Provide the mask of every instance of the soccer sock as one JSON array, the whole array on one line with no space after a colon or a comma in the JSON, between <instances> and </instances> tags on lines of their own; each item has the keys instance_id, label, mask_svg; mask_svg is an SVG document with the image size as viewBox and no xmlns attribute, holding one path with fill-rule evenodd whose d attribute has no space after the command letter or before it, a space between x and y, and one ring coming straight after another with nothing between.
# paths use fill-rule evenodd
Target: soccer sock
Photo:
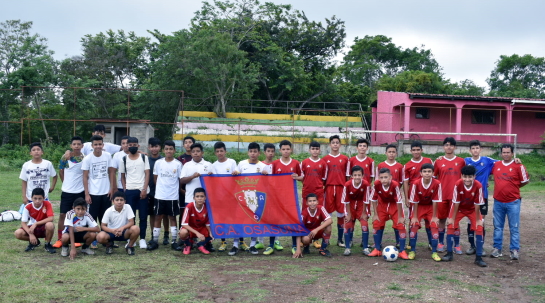
<instances>
[{"instance_id":1,"label":"soccer sock","mask_svg":"<svg viewBox=\"0 0 545 303\"><path fill-rule=\"evenodd\" d=\"M432 249L432 253L433 253L437 252L438 240L438 229L436 224L432 222L430 225L430 232L432 236L431 241Z\"/></svg>"},{"instance_id":2,"label":"soccer sock","mask_svg":"<svg viewBox=\"0 0 545 303\"><path fill-rule=\"evenodd\" d=\"M329 244L329 240L331 235L324 232L322 235L323 235L323 237L321 247L322 250L325 250Z\"/></svg>"},{"instance_id":3,"label":"soccer sock","mask_svg":"<svg viewBox=\"0 0 545 303\"><path fill-rule=\"evenodd\" d=\"M454 235L450 233L448 233L447 236L447 252L453 252L453 241Z\"/></svg>"},{"instance_id":4,"label":"soccer sock","mask_svg":"<svg viewBox=\"0 0 545 303\"><path fill-rule=\"evenodd\" d=\"M477 233L476 238L476 256L481 257L483 252L484 239L483 235L478 235Z\"/></svg>"},{"instance_id":5,"label":"soccer sock","mask_svg":"<svg viewBox=\"0 0 545 303\"><path fill-rule=\"evenodd\" d=\"M363 249L369 248L368 247L369 241L369 237L368 222L366 221L364 221L361 226L362 230L362 241Z\"/></svg>"},{"instance_id":6,"label":"soccer sock","mask_svg":"<svg viewBox=\"0 0 545 303\"><path fill-rule=\"evenodd\" d=\"M460 230L458 229L456 229L454 235L454 246L457 247L460 245Z\"/></svg>"},{"instance_id":7,"label":"soccer sock","mask_svg":"<svg viewBox=\"0 0 545 303\"><path fill-rule=\"evenodd\" d=\"M471 223L469 223L467 224L468 242L470 243L471 247L475 247L475 233L471 228Z\"/></svg>"},{"instance_id":8,"label":"soccer sock","mask_svg":"<svg viewBox=\"0 0 545 303\"><path fill-rule=\"evenodd\" d=\"M191 242L189 237L184 240L182 241L184 242L186 246L191 247Z\"/></svg>"},{"instance_id":9,"label":"soccer sock","mask_svg":"<svg viewBox=\"0 0 545 303\"><path fill-rule=\"evenodd\" d=\"M58 240L60 241L62 237L62 230L59 230L58 233Z\"/></svg>"},{"instance_id":10,"label":"soccer sock","mask_svg":"<svg viewBox=\"0 0 545 303\"><path fill-rule=\"evenodd\" d=\"M440 244L444 244L444 240L445 230L444 228L438 228L439 235L439 239L438 240Z\"/></svg>"},{"instance_id":11,"label":"soccer sock","mask_svg":"<svg viewBox=\"0 0 545 303\"><path fill-rule=\"evenodd\" d=\"M269 242L269 247L272 247L270 248L274 247L275 237L270 237L269 240L270 244Z\"/></svg>"},{"instance_id":12,"label":"soccer sock","mask_svg":"<svg viewBox=\"0 0 545 303\"><path fill-rule=\"evenodd\" d=\"M197 243L197 247L199 247L203 246L211 240L211 238L210 237L206 237L204 241L201 241Z\"/></svg>"},{"instance_id":13,"label":"soccer sock","mask_svg":"<svg viewBox=\"0 0 545 303\"><path fill-rule=\"evenodd\" d=\"M415 226L411 226L410 231L410 240L409 242L411 247L411 251L416 251L416 246L418 235L418 231L419 229L417 225L413 225Z\"/></svg>"},{"instance_id":14,"label":"soccer sock","mask_svg":"<svg viewBox=\"0 0 545 303\"><path fill-rule=\"evenodd\" d=\"M396 244L400 244L400 240L399 231L397 229L393 228L395 236Z\"/></svg>"},{"instance_id":15,"label":"soccer sock","mask_svg":"<svg viewBox=\"0 0 545 303\"><path fill-rule=\"evenodd\" d=\"M244 242L244 238L239 238L240 242Z\"/></svg>"},{"instance_id":16,"label":"soccer sock","mask_svg":"<svg viewBox=\"0 0 545 303\"><path fill-rule=\"evenodd\" d=\"M292 236L292 247L297 247L297 241L295 236Z\"/></svg>"},{"instance_id":17,"label":"soccer sock","mask_svg":"<svg viewBox=\"0 0 545 303\"><path fill-rule=\"evenodd\" d=\"M178 233L177 230L177 226L170 226L170 232L172 237L171 239L172 243L176 242Z\"/></svg>"},{"instance_id":18,"label":"soccer sock","mask_svg":"<svg viewBox=\"0 0 545 303\"><path fill-rule=\"evenodd\" d=\"M153 228L152 236L152 240L157 242L159 239L161 228Z\"/></svg>"},{"instance_id":19,"label":"soccer sock","mask_svg":"<svg viewBox=\"0 0 545 303\"><path fill-rule=\"evenodd\" d=\"M351 244L353 233L352 234L352 229L345 229L344 231L345 247L349 249L351 248Z\"/></svg>"},{"instance_id":20,"label":"soccer sock","mask_svg":"<svg viewBox=\"0 0 545 303\"><path fill-rule=\"evenodd\" d=\"M258 237L257 240L258 242L263 243L264 243L264 237Z\"/></svg>"},{"instance_id":21,"label":"soccer sock","mask_svg":"<svg viewBox=\"0 0 545 303\"><path fill-rule=\"evenodd\" d=\"M250 247L254 247L256 244L257 240L258 239L253 237L251 238Z\"/></svg>"},{"instance_id":22,"label":"soccer sock","mask_svg":"<svg viewBox=\"0 0 545 303\"><path fill-rule=\"evenodd\" d=\"M344 229L342 224L337 224L338 234L338 242L342 242L343 235L344 233ZM337 218L338 220L342 220L342 218Z\"/></svg>"},{"instance_id":23,"label":"soccer sock","mask_svg":"<svg viewBox=\"0 0 545 303\"><path fill-rule=\"evenodd\" d=\"M221 241L224 242L226 241L226 238L221 238Z\"/></svg>"},{"instance_id":24,"label":"soccer sock","mask_svg":"<svg viewBox=\"0 0 545 303\"><path fill-rule=\"evenodd\" d=\"M170 231L166 230L164 232L164 238L167 239L169 238L169 232Z\"/></svg>"},{"instance_id":25,"label":"soccer sock","mask_svg":"<svg viewBox=\"0 0 545 303\"><path fill-rule=\"evenodd\" d=\"M234 247L238 248L239 246L240 239L234 239L233 244Z\"/></svg>"},{"instance_id":26,"label":"soccer sock","mask_svg":"<svg viewBox=\"0 0 545 303\"><path fill-rule=\"evenodd\" d=\"M428 242L431 246L432 242L432 235L431 228L427 228L425 229L426 231L427 236L428 240Z\"/></svg>"},{"instance_id":27,"label":"soccer sock","mask_svg":"<svg viewBox=\"0 0 545 303\"><path fill-rule=\"evenodd\" d=\"M375 245L375 249L380 250L381 250L381 244L383 232L385 230L381 229L379 230L374 230L373 239L374 237Z\"/></svg>"},{"instance_id":28,"label":"soccer sock","mask_svg":"<svg viewBox=\"0 0 545 303\"><path fill-rule=\"evenodd\" d=\"M398 230L399 229L396 229L399 233L400 234L399 243L400 246L399 251L402 252L405 250L406 242L406 232L405 225L403 224L398 224L404 227L403 228Z\"/></svg>"}]
</instances>

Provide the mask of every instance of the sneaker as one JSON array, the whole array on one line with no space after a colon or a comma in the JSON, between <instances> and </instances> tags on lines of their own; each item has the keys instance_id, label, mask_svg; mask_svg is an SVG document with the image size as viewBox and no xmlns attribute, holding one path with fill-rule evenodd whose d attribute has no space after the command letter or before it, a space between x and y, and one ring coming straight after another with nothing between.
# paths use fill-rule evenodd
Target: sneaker
<instances>
[{"instance_id":1,"label":"sneaker","mask_svg":"<svg viewBox=\"0 0 545 303\"><path fill-rule=\"evenodd\" d=\"M225 251L227 247L227 245L226 241L222 241L220 246L219 246L218 250L221 252Z\"/></svg>"},{"instance_id":2,"label":"sneaker","mask_svg":"<svg viewBox=\"0 0 545 303\"><path fill-rule=\"evenodd\" d=\"M258 241L254 247L257 249L264 249L265 247L263 243L259 242Z\"/></svg>"},{"instance_id":3,"label":"sneaker","mask_svg":"<svg viewBox=\"0 0 545 303\"><path fill-rule=\"evenodd\" d=\"M147 249L147 244L145 240L146 239L140 239L139 243L139 247L142 249Z\"/></svg>"},{"instance_id":4,"label":"sneaker","mask_svg":"<svg viewBox=\"0 0 545 303\"><path fill-rule=\"evenodd\" d=\"M128 255L135 255L135 251L134 247L126 247L126 251ZM142 238L141 242L143 240ZM145 240L144 241L145 243Z\"/></svg>"},{"instance_id":5,"label":"sneaker","mask_svg":"<svg viewBox=\"0 0 545 303\"><path fill-rule=\"evenodd\" d=\"M475 264L481 267L486 267L488 266L486 262L481 259L483 258L478 258L474 261L474 265Z\"/></svg>"},{"instance_id":6,"label":"sneaker","mask_svg":"<svg viewBox=\"0 0 545 303\"><path fill-rule=\"evenodd\" d=\"M447 254L442 257L442 261L452 261L453 259L453 252L447 252Z\"/></svg>"},{"instance_id":7,"label":"sneaker","mask_svg":"<svg viewBox=\"0 0 545 303\"><path fill-rule=\"evenodd\" d=\"M176 242L172 242L171 245L171 249L176 251L180 251L182 250L182 246L179 245L178 242L174 241Z\"/></svg>"},{"instance_id":8,"label":"sneaker","mask_svg":"<svg viewBox=\"0 0 545 303\"><path fill-rule=\"evenodd\" d=\"M461 246L455 246L454 249L455 254L460 255L464 254L463 253Z\"/></svg>"},{"instance_id":9,"label":"sneaker","mask_svg":"<svg viewBox=\"0 0 545 303\"><path fill-rule=\"evenodd\" d=\"M203 246L198 246L198 248L197 249L202 253L206 255L210 254L210 252Z\"/></svg>"},{"instance_id":10,"label":"sneaker","mask_svg":"<svg viewBox=\"0 0 545 303\"><path fill-rule=\"evenodd\" d=\"M371 252L372 251L368 248L364 248L366 249L363 249L362 253L364 253L362 254L368 256Z\"/></svg>"},{"instance_id":11,"label":"sneaker","mask_svg":"<svg viewBox=\"0 0 545 303\"><path fill-rule=\"evenodd\" d=\"M510 253L510 259L513 260L519 260L519 251L517 250L511 250Z\"/></svg>"},{"instance_id":12,"label":"sneaker","mask_svg":"<svg viewBox=\"0 0 545 303\"><path fill-rule=\"evenodd\" d=\"M251 246L253 247L250 247L249 252L254 255L257 255L259 253L255 246Z\"/></svg>"},{"instance_id":13,"label":"sneaker","mask_svg":"<svg viewBox=\"0 0 545 303\"><path fill-rule=\"evenodd\" d=\"M332 257L331 253L326 249L320 249L319 252L319 254L325 257Z\"/></svg>"},{"instance_id":14,"label":"sneaker","mask_svg":"<svg viewBox=\"0 0 545 303\"><path fill-rule=\"evenodd\" d=\"M412 248L408 243L405 248L405 250L410 251L412 250Z\"/></svg>"},{"instance_id":15,"label":"sneaker","mask_svg":"<svg viewBox=\"0 0 545 303\"><path fill-rule=\"evenodd\" d=\"M158 248L159 248L159 244L156 241L152 240L148 242L147 250L150 251L154 250Z\"/></svg>"},{"instance_id":16,"label":"sneaker","mask_svg":"<svg viewBox=\"0 0 545 303\"><path fill-rule=\"evenodd\" d=\"M95 239L95 242L94 240L90 246L92 249L97 249L97 242Z\"/></svg>"},{"instance_id":17,"label":"sneaker","mask_svg":"<svg viewBox=\"0 0 545 303\"><path fill-rule=\"evenodd\" d=\"M310 246L306 245L308 246L304 246L303 250L303 254L310 254Z\"/></svg>"},{"instance_id":18,"label":"sneaker","mask_svg":"<svg viewBox=\"0 0 545 303\"><path fill-rule=\"evenodd\" d=\"M233 256L237 254L239 249L238 248L233 246L231 250L230 250L228 254L229 256Z\"/></svg>"},{"instance_id":19,"label":"sneaker","mask_svg":"<svg viewBox=\"0 0 545 303\"><path fill-rule=\"evenodd\" d=\"M409 258L409 257L406 251L404 250L398 254L398 258L405 259L403 260L408 260Z\"/></svg>"},{"instance_id":20,"label":"sneaker","mask_svg":"<svg viewBox=\"0 0 545 303\"><path fill-rule=\"evenodd\" d=\"M296 247L292 247L291 250L293 256L296 252Z\"/></svg>"},{"instance_id":21,"label":"sneaker","mask_svg":"<svg viewBox=\"0 0 545 303\"><path fill-rule=\"evenodd\" d=\"M185 255L189 255L191 250L191 246L184 246L183 250L183 254Z\"/></svg>"},{"instance_id":22,"label":"sneaker","mask_svg":"<svg viewBox=\"0 0 545 303\"><path fill-rule=\"evenodd\" d=\"M502 256L503 256L501 249L494 248L494 249L491 254L490 257L493 258L498 258Z\"/></svg>"},{"instance_id":23,"label":"sneaker","mask_svg":"<svg viewBox=\"0 0 545 303\"><path fill-rule=\"evenodd\" d=\"M93 250L89 247L88 247L84 249L81 249L81 253L83 253L87 255L93 255L95 254L94 250Z\"/></svg>"},{"instance_id":24,"label":"sneaker","mask_svg":"<svg viewBox=\"0 0 545 303\"><path fill-rule=\"evenodd\" d=\"M109 246L107 246L105 252L107 254L112 254L113 252L113 246L111 245Z\"/></svg>"},{"instance_id":25,"label":"sneaker","mask_svg":"<svg viewBox=\"0 0 545 303\"><path fill-rule=\"evenodd\" d=\"M439 256L437 252L433 252L435 253L432 253L431 258L435 261L440 262L442 260L440 256Z\"/></svg>"},{"instance_id":26,"label":"sneaker","mask_svg":"<svg viewBox=\"0 0 545 303\"><path fill-rule=\"evenodd\" d=\"M376 249L372 249L374 250L369 254L366 256L373 257L378 257L382 255L381 251L375 248Z\"/></svg>"},{"instance_id":27,"label":"sneaker","mask_svg":"<svg viewBox=\"0 0 545 303\"><path fill-rule=\"evenodd\" d=\"M267 247L263 253L265 255L270 255L274 253L274 249L271 247Z\"/></svg>"},{"instance_id":28,"label":"sneaker","mask_svg":"<svg viewBox=\"0 0 545 303\"><path fill-rule=\"evenodd\" d=\"M281 245L279 240L276 240L274 243L274 244L273 248L278 251L282 251L283 250L283 246Z\"/></svg>"},{"instance_id":29,"label":"sneaker","mask_svg":"<svg viewBox=\"0 0 545 303\"><path fill-rule=\"evenodd\" d=\"M408 254L408 259L410 260L414 260L416 256L416 255L415 251L410 251Z\"/></svg>"},{"instance_id":30,"label":"sneaker","mask_svg":"<svg viewBox=\"0 0 545 303\"><path fill-rule=\"evenodd\" d=\"M343 255L346 256L350 256L351 254L351 249L347 248L344 250L344 251Z\"/></svg>"},{"instance_id":31,"label":"sneaker","mask_svg":"<svg viewBox=\"0 0 545 303\"><path fill-rule=\"evenodd\" d=\"M249 251L250 249L250 247L243 241L241 241L240 244L240 249L241 249L245 251Z\"/></svg>"},{"instance_id":32,"label":"sneaker","mask_svg":"<svg viewBox=\"0 0 545 303\"><path fill-rule=\"evenodd\" d=\"M437 245L437 252L444 252L445 250L445 245L440 243Z\"/></svg>"},{"instance_id":33,"label":"sneaker","mask_svg":"<svg viewBox=\"0 0 545 303\"><path fill-rule=\"evenodd\" d=\"M337 242L337 246L341 247L345 247L344 241L342 239Z\"/></svg>"},{"instance_id":34,"label":"sneaker","mask_svg":"<svg viewBox=\"0 0 545 303\"><path fill-rule=\"evenodd\" d=\"M80 243L75 243L75 247L77 248L82 246L82 244Z\"/></svg>"},{"instance_id":35,"label":"sneaker","mask_svg":"<svg viewBox=\"0 0 545 303\"><path fill-rule=\"evenodd\" d=\"M69 247L67 246L62 246L61 251L61 256L63 257L67 257L69 254Z\"/></svg>"},{"instance_id":36,"label":"sneaker","mask_svg":"<svg viewBox=\"0 0 545 303\"><path fill-rule=\"evenodd\" d=\"M205 244L205 246L206 250L210 252L211 254L211 252L215 252L216 251L214 247L213 246L212 242L209 242Z\"/></svg>"},{"instance_id":37,"label":"sneaker","mask_svg":"<svg viewBox=\"0 0 545 303\"><path fill-rule=\"evenodd\" d=\"M315 240L314 239L313 244L316 249L320 249L321 247L321 242L320 244L319 240Z\"/></svg>"},{"instance_id":38,"label":"sneaker","mask_svg":"<svg viewBox=\"0 0 545 303\"><path fill-rule=\"evenodd\" d=\"M56 251L52 246L50 243L48 243L44 245L44 247L45 251L50 252L48 253L55 254L56 252Z\"/></svg>"},{"instance_id":39,"label":"sneaker","mask_svg":"<svg viewBox=\"0 0 545 303\"><path fill-rule=\"evenodd\" d=\"M34 245L29 242L28 246L26 247L24 251L27 252L34 250L34 248L38 247L38 245Z\"/></svg>"},{"instance_id":40,"label":"sneaker","mask_svg":"<svg viewBox=\"0 0 545 303\"><path fill-rule=\"evenodd\" d=\"M164 245L168 245L170 242L169 243L169 238L168 237L164 237L162 244Z\"/></svg>"},{"instance_id":41,"label":"sneaker","mask_svg":"<svg viewBox=\"0 0 545 303\"><path fill-rule=\"evenodd\" d=\"M62 247L62 242L59 240L58 240L52 245L54 248L58 248Z\"/></svg>"},{"instance_id":42,"label":"sneaker","mask_svg":"<svg viewBox=\"0 0 545 303\"><path fill-rule=\"evenodd\" d=\"M471 255L476 254L476 248L474 247L470 247L470 248L466 250L466 255Z\"/></svg>"}]
</instances>

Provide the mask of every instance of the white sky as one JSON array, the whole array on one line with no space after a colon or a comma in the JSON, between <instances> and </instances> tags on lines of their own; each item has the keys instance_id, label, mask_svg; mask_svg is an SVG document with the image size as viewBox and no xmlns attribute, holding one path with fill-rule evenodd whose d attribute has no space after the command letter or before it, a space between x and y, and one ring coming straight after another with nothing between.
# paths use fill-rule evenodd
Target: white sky
<instances>
[{"instance_id":1,"label":"white sky","mask_svg":"<svg viewBox=\"0 0 545 303\"><path fill-rule=\"evenodd\" d=\"M422 45L431 50L442 67L446 78L456 81L470 79L483 86L500 55L529 54L539 57L545 57L545 19L542 15L545 10L545 2L537 0L508 1L504 0L469 0L449 1L427 0L384 0L380 1L348 0L271 0L278 4L292 4L294 9L303 10L311 20L323 20L334 15L345 21L347 36L346 43L350 46L356 36L375 35L384 35L392 38L395 44L404 47L413 47ZM132 31L139 35L149 36L146 30L157 29L161 32L168 33L188 27L194 12L202 6L200 1L178 0L97 0L93 1L55 0L20 0L16 1L3 1L0 12L0 21L15 19L34 22L33 31L48 39L49 48L54 51L58 60L81 53L80 39L86 34L96 34L110 29Z\"/></svg>"}]
</instances>

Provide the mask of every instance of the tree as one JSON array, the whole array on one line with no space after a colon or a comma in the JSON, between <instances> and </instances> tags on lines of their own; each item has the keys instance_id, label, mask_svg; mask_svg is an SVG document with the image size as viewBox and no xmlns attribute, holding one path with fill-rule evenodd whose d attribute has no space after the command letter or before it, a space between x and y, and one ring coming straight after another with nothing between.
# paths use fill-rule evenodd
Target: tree
<instances>
[{"instance_id":1,"label":"tree","mask_svg":"<svg viewBox=\"0 0 545 303\"><path fill-rule=\"evenodd\" d=\"M414 93L443 94L448 92L444 82L438 74L421 71L405 71L393 77L387 75L383 76L377 83L375 87L379 90Z\"/></svg>"},{"instance_id":2,"label":"tree","mask_svg":"<svg viewBox=\"0 0 545 303\"><path fill-rule=\"evenodd\" d=\"M461 95L480 96L484 96L485 90L485 88L477 85L471 80L467 79L461 81L457 83L450 84L446 84L447 88L447 94L456 95Z\"/></svg>"},{"instance_id":3,"label":"tree","mask_svg":"<svg viewBox=\"0 0 545 303\"><path fill-rule=\"evenodd\" d=\"M490 77L486 80L490 87L490 95L495 96L529 98L545 98L545 58L541 57L534 57L528 54L523 56L515 54L510 56L502 55L496 63L496 67L492 71Z\"/></svg>"}]
</instances>

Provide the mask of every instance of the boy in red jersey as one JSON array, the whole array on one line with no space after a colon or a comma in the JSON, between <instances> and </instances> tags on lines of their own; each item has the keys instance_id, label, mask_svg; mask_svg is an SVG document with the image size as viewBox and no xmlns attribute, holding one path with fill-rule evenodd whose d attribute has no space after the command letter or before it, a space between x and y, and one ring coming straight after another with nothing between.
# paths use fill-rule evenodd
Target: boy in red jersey
<instances>
[{"instance_id":1,"label":"boy in red jersey","mask_svg":"<svg viewBox=\"0 0 545 303\"><path fill-rule=\"evenodd\" d=\"M444 252L444 243L445 225L452 202L453 191L455 183L461 178L461 170L465 165L464 159L456 156L454 152L456 148L456 140L452 137L448 137L444 139L443 144L445 155L435 161L434 166L434 177L438 179L441 183L443 192L443 203L438 204L439 234L439 242L437 250L439 252ZM462 253L462 252L458 242L455 247L457 255Z\"/></svg>"},{"instance_id":2,"label":"boy in red jersey","mask_svg":"<svg viewBox=\"0 0 545 303\"><path fill-rule=\"evenodd\" d=\"M398 182L391 180L392 178L389 168L384 168L379 171L379 180L375 181L371 189L370 198L373 205L374 212L373 219L373 235L375 242L375 249L367 256L374 257L381 256L381 245L384 228L387 220L393 220L393 227L399 230L400 238L399 258L409 259L405 250L406 234L406 229L404 223L404 216L403 203Z\"/></svg>"},{"instance_id":3,"label":"boy in red jersey","mask_svg":"<svg viewBox=\"0 0 545 303\"><path fill-rule=\"evenodd\" d=\"M483 242L483 221L480 212L480 206L484 204L482 186L480 182L475 180L476 170L474 166L466 166L461 169L462 178L455 183L453 190L452 205L448 216L447 247L447 254L441 259L444 261L453 261L453 241L455 237L460 237L460 231L459 222L466 216L471 222L473 231L476 231L476 255L475 264L481 267L487 267L487 264L482 260Z\"/></svg>"},{"instance_id":4,"label":"boy in red jersey","mask_svg":"<svg viewBox=\"0 0 545 303\"><path fill-rule=\"evenodd\" d=\"M374 160L367 156L367 152L370 145L368 139L359 138L356 145L358 153L357 155L349 159L349 164L347 167L346 175L350 175L350 171L352 167L357 165L363 168L364 178L370 185L374 176L375 171Z\"/></svg>"},{"instance_id":5,"label":"boy in red jersey","mask_svg":"<svg viewBox=\"0 0 545 303\"><path fill-rule=\"evenodd\" d=\"M305 197L312 193L316 194L318 198L318 202L320 205L324 205L324 183L327 177L327 165L323 160L319 158L320 152L320 142L312 141L309 146L310 157L302 161L301 166L301 176L303 176L303 185L302 196Z\"/></svg>"},{"instance_id":6,"label":"boy in red jersey","mask_svg":"<svg viewBox=\"0 0 545 303\"><path fill-rule=\"evenodd\" d=\"M429 163L424 163L421 168L421 174L422 178L418 179L411 185L410 196L409 200L412 206L410 225L410 244L411 250L408 255L409 259L415 259L416 251L417 233L421 226L420 223L424 219L426 226L426 230L432 230L428 236L428 243L430 243L432 248L432 259L436 261L441 261L441 257L437 254L438 234L437 204L442 202L441 184L438 180L433 178L433 165Z\"/></svg>"},{"instance_id":7,"label":"boy in red jersey","mask_svg":"<svg viewBox=\"0 0 545 303\"><path fill-rule=\"evenodd\" d=\"M362 231L363 255L369 255L368 240L369 233L368 228L368 222L369 214L367 210L366 204L369 204L368 198L369 194L369 184L363 178L363 169L359 166L354 166L351 171L352 175L352 179L346 182L343 191L342 200L345 205L344 228L344 233L346 248L344 252L345 257L351 255L351 246L356 219L359 220Z\"/></svg>"},{"instance_id":8,"label":"boy in red jersey","mask_svg":"<svg viewBox=\"0 0 545 303\"><path fill-rule=\"evenodd\" d=\"M37 187L32 190L31 195L32 201L24 207L21 219L21 228L15 231L14 236L20 240L29 242L29 244L25 250L25 253L32 250L40 245L39 238L45 238L45 244L44 248L48 252L53 254L57 252L52 246L50 242L53 236L55 227L53 223L54 215L51 203L45 199L45 194L44 189Z\"/></svg>"},{"instance_id":9,"label":"boy in red jersey","mask_svg":"<svg viewBox=\"0 0 545 303\"><path fill-rule=\"evenodd\" d=\"M338 246L345 247L343 240L344 228L343 230L344 205L342 199L342 194L344 186L350 175L346 173L349 161L348 157L340 153L341 142L339 135L334 135L329 138L330 146L330 154L322 158L326 163L328 172L325 183L325 207L330 215L337 211Z\"/></svg>"},{"instance_id":10,"label":"boy in red jersey","mask_svg":"<svg viewBox=\"0 0 545 303\"><path fill-rule=\"evenodd\" d=\"M190 239L198 238L197 249L204 254L211 254L205 247L205 244L213 240L206 206L205 201L206 197L204 188L196 188L194 191L194 202L190 203L186 206L182 220L182 227L179 232L179 238L186 243L182 253L186 255L190 254L191 246Z\"/></svg>"},{"instance_id":11,"label":"boy in red jersey","mask_svg":"<svg viewBox=\"0 0 545 303\"><path fill-rule=\"evenodd\" d=\"M301 236L296 237L296 248L293 252L293 258L298 258L310 253L309 246L314 239L323 239L320 250L319 251L320 255L327 257L331 257L331 253L327 249L327 248L331 234L331 229L332 219L324 207L318 204L317 194L311 193L306 197L307 205L309 207L303 209L301 214L302 220L306 228L310 230L310 233L306 236L301 237ZM304 250L301 253L301 242L304 246Z\"/></svg>"}]
</instances>

